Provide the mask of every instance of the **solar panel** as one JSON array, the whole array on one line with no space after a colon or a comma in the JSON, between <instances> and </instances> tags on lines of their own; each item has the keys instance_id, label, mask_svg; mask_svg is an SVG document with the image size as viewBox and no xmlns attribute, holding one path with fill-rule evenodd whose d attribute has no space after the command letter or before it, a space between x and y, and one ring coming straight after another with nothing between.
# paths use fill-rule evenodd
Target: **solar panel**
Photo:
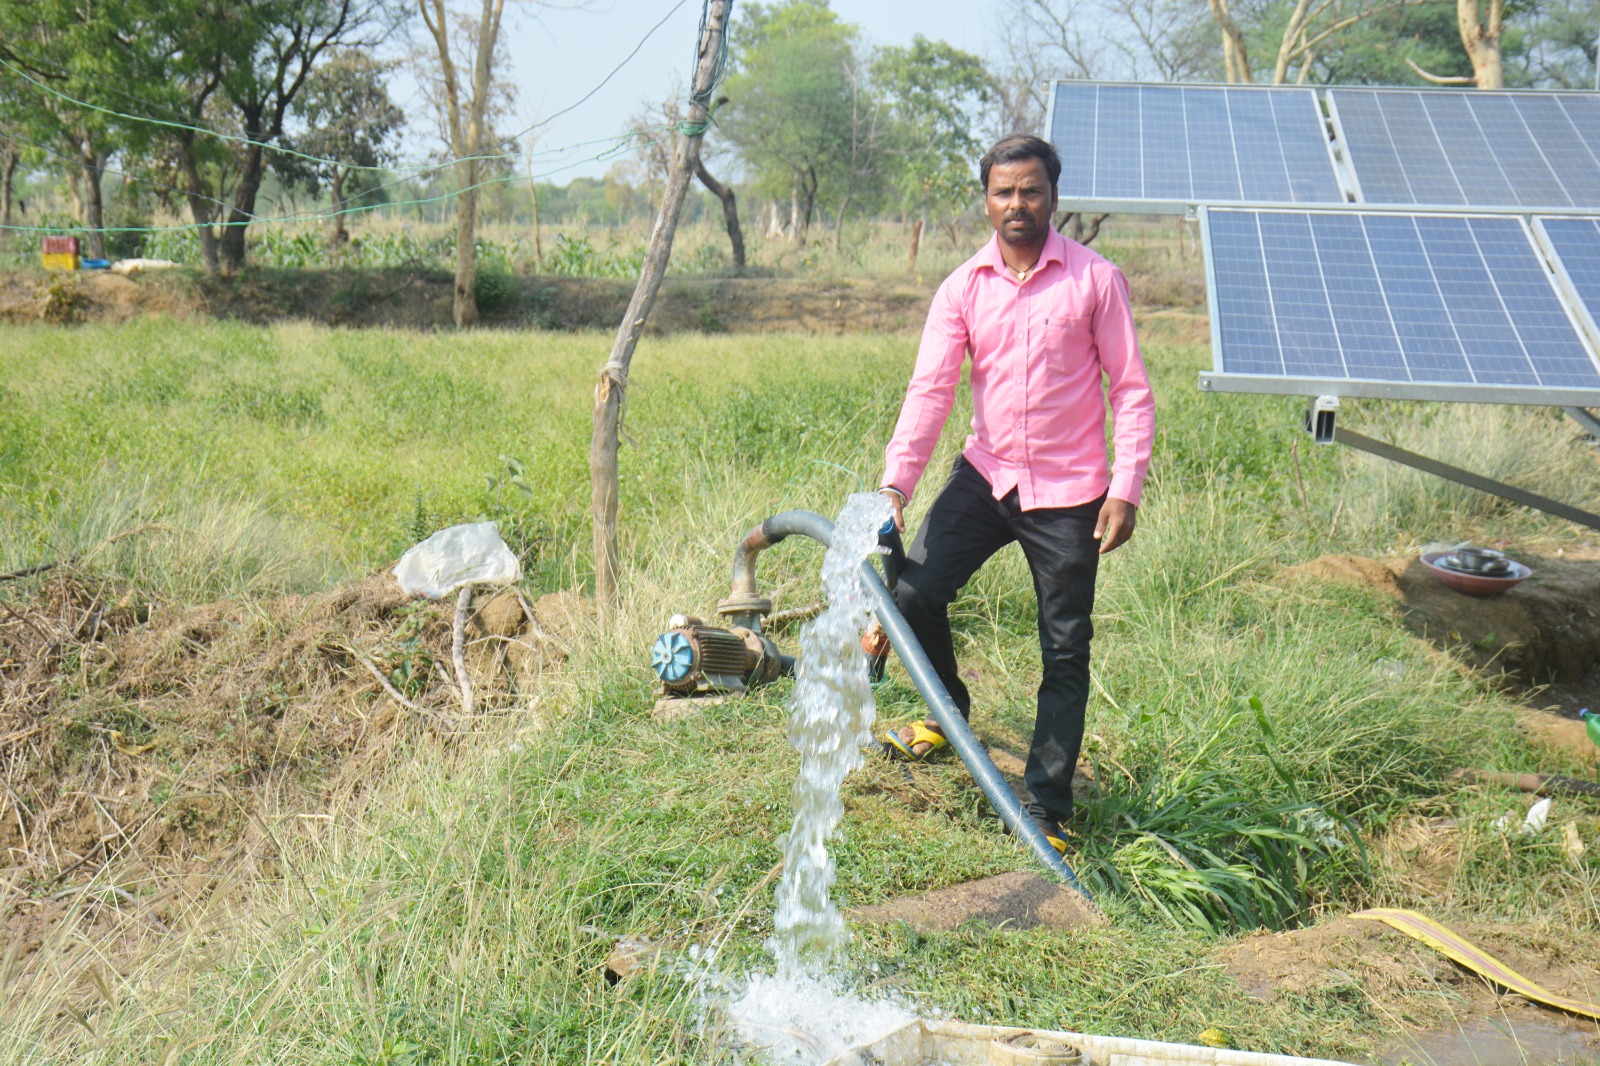
<instances>
[{"instance_id":1,"label":"solar panel","mask_svg":"<svg viewBox=\"0 0 1600 1066\"><path fill-rule=\"evenodd\" d=\"M1542 217L1534 219L1533 226L1536 238L1547 250L1553 266L1558 287L1564 291L1592 342L1600 345L1600 276L1600 218L1572 217L1553 218Z\"/></svg>"},{"instance_id":2,"label":"solar panel","mask_svg":"<svg viewBox=\"0 0 1600 1066\"><path fill-rule=\"evenodd\" d=\"M1215 371L1200 375L1203 390L1591 406L1600 402L1600 369L1519 217L1338 211L1206 209L1201 216L1212 310Z\"/></svg>"},{"instance_id":3,"label":"solar panel","mask_svg":"<svg viewBox=\"0 0 1600 1066\"><path fill-rule=\"evenodd\" d=\"M1335 204L1346 200L1339 185L1317 95L1307 88L1194 87L1062 81L1054 84L1048 130L1064 164L1058 190L1075 208L1175 213L1194 203Z\"/></svg>"},{"instance_id":4,"label":"solar panel","mask_svg":"<svg viewBox=\"0 0 1600 1066\"><path fill-rule=\"evenodd\" d=\"M1361 203L1398 205L1600 209L1600 95L1583 93L1505 92L1338 88L1327 91L1330 112L1354 172Z\"/></svg>"}]
</instances>

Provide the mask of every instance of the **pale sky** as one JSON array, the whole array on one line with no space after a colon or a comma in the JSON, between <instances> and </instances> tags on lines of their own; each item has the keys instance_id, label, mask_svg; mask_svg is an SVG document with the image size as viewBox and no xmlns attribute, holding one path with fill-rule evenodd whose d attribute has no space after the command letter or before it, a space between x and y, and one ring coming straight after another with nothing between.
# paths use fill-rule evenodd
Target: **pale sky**
<instances>
[{"instance_id":1,"label":"pale sky","mask_svg":"<svg viewBox=\"0 0 1600 1066\"><path fill-rule=\"evenodd\" d=\"M563 9L552 6L508 5L507 37L511 69L518 88L518 121L505 124L509 133L577 102L625 58L656 23L667 18L626 66L584 103L540 129L538 150L552 152L534 159L535 172L560 185L577 175L600 176L611 163L587 160L607 147L596 143L557 156L555 149L609 138L624 130L647 101L661 99L672 84L688 86L703 0L622 0L594 0L586 6ZM832 9L845 21L858 25L868 45L904 45L918 33L988 57L996 45L990 26L999 14L994 0L833 0ZM552 0L556 4L576 4L579 0ZM513 25L509 11L521 6Z\"/></svg>"}]
</instances>

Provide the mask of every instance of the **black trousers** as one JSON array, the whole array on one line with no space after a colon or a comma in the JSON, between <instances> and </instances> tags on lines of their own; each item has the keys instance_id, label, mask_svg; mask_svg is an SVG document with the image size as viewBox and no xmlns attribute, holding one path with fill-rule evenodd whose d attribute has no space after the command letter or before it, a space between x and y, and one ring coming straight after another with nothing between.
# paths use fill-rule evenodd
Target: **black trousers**
<instances>
[{"instance_id":1,"label":"black trousers","mask_svg":"<svg viewBox=\"0 0 1600 1066\"><path fill-rule=\"evenodd\" d=\"M1104 497L1075 507L1022 510L1016 490L997 501L987 480L961 456L914 538L896 593L897 603L962 715L970 717L971 697L958 672L947 610L959 591L983 563L1011 541L1019 542L1032 574L1038 606L1038 626L1043 669L1035 726L1026 766L1024 803L1032 817L1063 821L1073 813L1071 783L1082 741L1088 692L1093 600L1099 555L1093 532Z\"/></svg>"}]
</instances>

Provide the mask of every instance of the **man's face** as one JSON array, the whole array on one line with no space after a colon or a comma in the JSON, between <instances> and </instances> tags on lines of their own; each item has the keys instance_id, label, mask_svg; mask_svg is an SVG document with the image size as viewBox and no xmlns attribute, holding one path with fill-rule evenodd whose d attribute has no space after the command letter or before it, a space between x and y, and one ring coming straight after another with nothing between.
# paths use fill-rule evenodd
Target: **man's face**
<instances>
[{"instance_id":1,"label":"man's face","mask_svg":"<svg viewBox=\"0 0 1600 1066\"><path fill-rule=\"evenodd\" d=\"M1042 242L1049 228L1057 202L1057 190L1050 184L1043 161L1029 158L1018 162L996 164L991 167L985 192L985 207L989 219L1002 240L1009 244L1027 246Z\"/></svg>"}]
</instances>

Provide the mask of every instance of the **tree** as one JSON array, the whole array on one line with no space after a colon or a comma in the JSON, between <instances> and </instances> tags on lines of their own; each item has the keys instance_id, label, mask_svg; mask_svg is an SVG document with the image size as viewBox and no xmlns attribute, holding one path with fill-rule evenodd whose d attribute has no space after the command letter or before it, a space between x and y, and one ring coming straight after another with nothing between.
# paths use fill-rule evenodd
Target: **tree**
<instances>
[{"instance_id":1,"label":"tree","mask_svg":"<svg viewBox=\"0 0 1600 1066\"><path fill-rule=\"evenodd\" d=\"M98 258L105 254L102 179L111 156L121 149L141 149L156 135L153 127L119 120L107 112L125 101L112 100L115 85L136 83L147 74L155 54L140 31L160 15L149 0L104 0L100 4L67 0L36 0L27 4L0 4L0 54L32 81L21 81L11 70L4 73L15 96L11 125L16 141L32 145L60 169L78 209L88 255Z\"/></svg>"},{"instance_id":2,"label":"tree","mask_svg":"<svg viewBox=\"0 0 1600 1066\"><path fill-rule=\"evenodd\" d=\"M732 0L707 0L684 136L677 141L663 199L635 290L619 327L610 356L600 372L596 387L590 453L596 601L603 611L614 607L618 594L620 563L617 547L620 424L631 362L670 259L678 218L709 121L710 103L726 42L728 13Z\"/></svg>"},{"instance_id":3,"label":"tree","mask_svg":"<svg viewBox=\"0 0 1600 1066\"><path fill-rule=\"evenodd\" d=\"M719 122L728 139L736 146L759 191L771 196L790 198L792 230L803 244L820 201L844 197L848 191L852 148L858 146L851 79L857 64L855 28L840 21L824 0L784 0L776 5L749 3L732 35L740 42L734 53L737 71L727 82L726 93L731 102Z\"/></svg>"},{"instance_id":4,"label":"tree","mask_svg":"<svg viewBox=\"0 0 1600 1066\"><path fill-rule=\"evenodd\" d=\"M1051 79L1069 77L1140 80L1183 80L1214 75L1204 10L1189 0L1005 0L1000 24L1005 70L997 80L997 98L1004 102L997 134L1038 130L1046 113L1045 86Z\"/></svg>"},{"instance_id":5,"label":"tree","mask_svg":"<svg viewBox=\"0 0 1600 1066\"><path fill-rule=\"evenodd\" d=\"M452 314L458 329L477 323L479 314L475 293L476 259L475 245L480 183L485 169L483 155L496 145L491 126L494 115L509 102L507 83L499 75L497 49L506 0L483 0L476 17L451 10L446 0L418 0L421 17L434 45L430 56L438 63L427 84L450 152L459 191L455 201L456 227L456 267Z\"/></svg>"},{"instance_id":6,"label":"tree","mask_svg":"<svg viewBox=\"0 0 1600 1066\"><path fill-rule=\"evenodd\" d=\"M1471 67L1460 45L1453 1L1446 0L1382 13L1346 30L1334 44L1316 54L1306 80L1319 83L1347 85L1471 84Z\"/></svg>"},{"instance_id":7,"label":"tree","mask_svg":"<svg viewBox=\"0 0 1600 1066\"><path fill-rule=\"evenodd\" d=\"M1502 52L1505 6L1504 0L1487 0L1487 8L1482 0L1457 0L1457 16L1462 44L1472 66L1474 83L1478 89L1499 89L1505 86Z\"/></svg>"},{"instance_id":8,"label":"tree","mask_svg":"<svg viewBox=\"0 0 1600 1066\"><path fill-rule=\"evenodd\" d=\"M641 145L639 156L645 181L654 185L659 179L663 184L670 174L671 162L678 141L682 136L681 87L661 103L636 116L632 124L635 138ZM746 255L735 190L715 177L710 171L706 157L710 152L710 145L704 144L695 159L695 178L721 202L734 268L742 271L746 265ZM715 111L729 101L725 95L713 101L708 113L715 129Z\"/></svg>"},{"instance_id":9,"label":"tree","mask_svg":"<svg viewBox=\"0 0 1600 1066\"><path fill-rule=\"evenodd\" d=\"M287 146L304 155L319 157L321 161L306 160L302 155L278 154L272 165L288 185L300 185L314 193L325 184L331 194L335 241L348 240L344 217L347 183L354 167L375 168L394 159L393 140L405 123L405 114L390 101L384 81L394 64L381 62L361 50L347 49L330 54L324 63L312 72L290 111L305 131L286 140Z\"/></svg>"},{"instance_id":10,"label":"tree","mask_svg":"<svg viewBox=\"0 0 1600 1066\"><path fill-rule=\"evenodd\" d=\"M1270 83L1283 85L1291 79L1305 84L1321 55L1341 48L1350 34L1372 20L1436 0L1209 0L1210 13L1223 38L1223 54L1229 82L1255 82L1251 53L1273 55Z\"/></svg>"},{"instance_id":11,"label":"tree","mask_svg":"<svg viewBox=\"0 0 1600 1066\"><path fill-rule=\"evenodd\" d=\"M1507 81L1518 80L1526 84L1569 89L1593 89L1596 85L1596 41L1597 31L1594 6L1589 0L1541 0L1523 21L1528 31L1518 40L1509 41L1512 46L1521 45L1518 57L1518 78L1508 74Z\"/></svg>"},{"instance_id":12,"label":"tree","mask_svg":"<svg viewBox=\"0 0 1600 1066\"><path fill-rule=\"evenodd\" d=\"M214 95L225 118L238 129L243 141L234 142L228 162L233 172L232 193L216 248L222 272L233 273L244 265L246 228L255 217L256 202L266 171L266 150L283 137L290 110L318 61L341 48L371 48L382 42L397 25L401 13L396 0L207 0L225 33L206 32L200 40L205 51L193 72L202 87L216 85L204 98ZM201 176L198 158L186 169L192 180ZM180 145L186 154L195 154L196 141L190 139Z\"/></svg>"},{"instance_id":13,"label":"tree","mask_svg":"<svg viewBox=\"0 0 1600 1066\"><path fill-rule=\"evenodd\" d=\"M898 188L914 215L907 269L914 269L922 232L928 213L959 209L971 203L976 186L975 162L982 150L973 130L976 114L994 97L993 80L981 59L943 42L932 42L917 34L909 47L882 48L873 65L874 81L888 100L894 124L898 163Z\"/></svg>"},{"instance_id":14,"label":"tree","mask_svg":"<svg viewBox=\"0 0 1600 1066\"><path fill-rule=\"evenodd\" d=\"M164 48L164 67L138 83L142 92L158 87L171 98L165 110L177 113L186 128L169 130L174 162L199 237L203 259L209 272L234 273L245 264L247 227L256 217L256 205L268 168L268 155L282 142L291 109L316 65L341 48L371 48L385 40L401 20L400 0L172 0L162 6L144 35Z\"/></svg>"}]
</instances>

